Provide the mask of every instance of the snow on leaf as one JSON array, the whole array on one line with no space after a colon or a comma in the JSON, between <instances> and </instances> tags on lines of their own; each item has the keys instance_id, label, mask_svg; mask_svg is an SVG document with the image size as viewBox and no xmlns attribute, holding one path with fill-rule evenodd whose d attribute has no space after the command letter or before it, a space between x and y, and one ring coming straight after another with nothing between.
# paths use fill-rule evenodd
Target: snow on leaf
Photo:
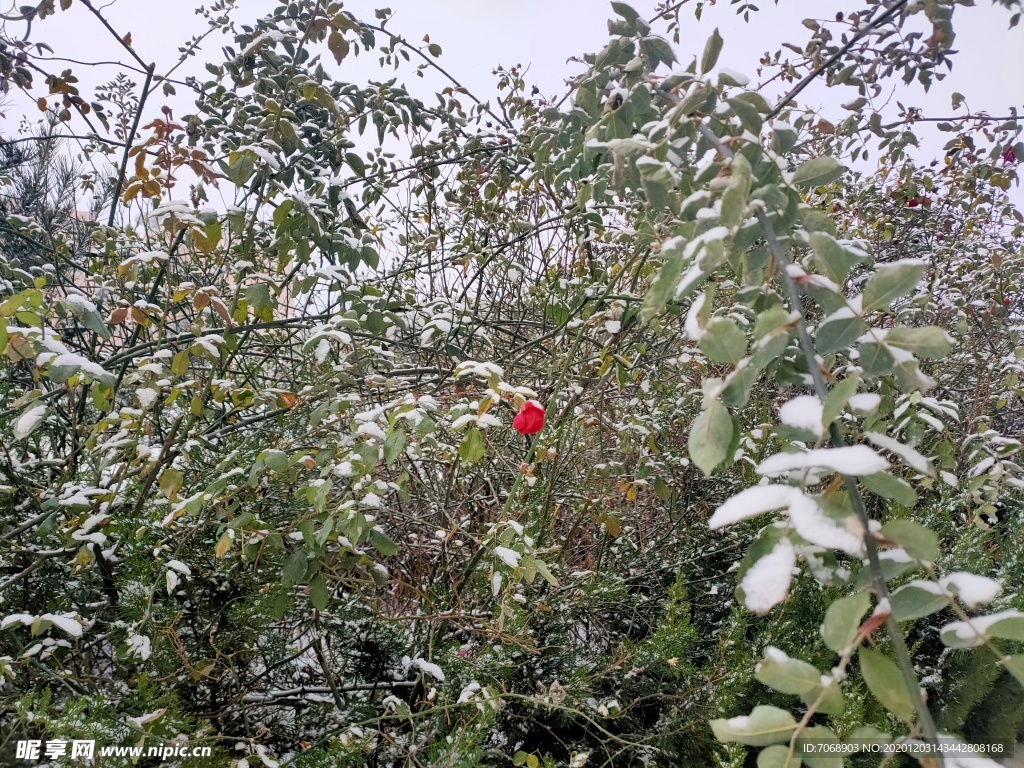
<instances>
[{"instance_id":1,"label":"snow on leaf","mask_svg":"<svg viewBox=\"0 0 1024 768\"><path fill-rule=\"evenodd\" d=\"M802 495L799 489L783 485L765 485L749 488L730 498L718 508L709 520L709 528L714 530L770 511L790 506L794 499Z\"/></svg>"},{"instance_id":2,"label":"snow on leaf","mask_svg":"<svg viewBox=\"0 0 1024 768\"><path fill-rule=\"evenodd\" d=\"M789 516L797 533L808 542L833 549L838 549L851 555L862 555L864 551L864 536L863 528L855 517L848 517L842 523L825 515L814 498L802 495L789 506Z\"/></svg>"},{"instance_id":3,"label":"snow on leaf","mask_svg":"<svg viewBox=\"0 0 1024 768\"><path fill-rule=\"evenodd\" d=\"M521 555L517 552L511 549L500 546L494 547L494 554L508 566L514 568L518 567Z\"/></svg>"},{"instance_id":4,"label":"snow on leaf","mask_svg":"<svg viewBox=\"0 0 1024 768\"><path fill-rule=\"evenodd\" d=\"M777 476L795 470L806 470L822 468L849 475L869 475L884 471L889 468L889 463L867 446L859 445L839 448L814 449L801 453L778 453L761 462L756 470L759 474L767 476Z\"/></svg>"},{"instance_id":5,"label":"snow on leaf","mask_svg":"<svg viewBox=\"0 0 1024 768\"><path fill-rule=\"evenodd\" d=\"M993 579L968 572L953 572L939 580L943 589L956 595L967 606L973 608L979 605L995 600L1001 592L1001 585Z\"/></svg>"},{"instance_id":6,"label":"snow on leaf","mask_svg":"<svg viewBox=\"0 0 1024 768\"><path fill-rule=\"evenodd\" d=\"M47 613L38 617L42 620L51 622L55 626L70 636L79 637L83 634L83 627L79 620L77 614L69 613L56 614L52 613Z\"/></svg>"},{"instance_id":7,"label":"snow on leaf","mask_svg":"<svg viewBox=\"0 0 1024 768\"><path fill-rule=\"evenodd\" d=\"M823 405L817 397L812 395L802 395L792 399L781 406L779 413L782 423L800 429L807 430L819 437L823 434Z\"/></svg>"},{"instance_id":8,"label":"snow on leaf","mask_svg":"<svg viewBox=\"0 0 1024 768\"><path fill-rule=\"evenodd\" d=\"M445 682L445 675L438 665L421 658L412 660L411 665L430 675L440 682Z\"/></svg>"},{"instance_id":9,"label":"snow on leaf","mask_svg":"<svg viewBox=\"0 0 1024 768\"><path fill-rule=\"evenodd\" d=\"M47 413L47 409L44 403L36 403L30 407L20 415L14 425L13 431L15 440L19 440L24 438L31 434L42 421Z\"/></svg>"},{"instance_id":10,"label":"snow on leaf","mask_svg":"<svg viewBox=\"0 0 1024 768\"><path fill-rule=\"evenodd\" d=\"M168 561L166 565L169 569L172 569L186 576L192 576L191 569L186 565L177 559L173 559Z\"/></svg>"},{"instance_id":11,"label":"snow on leaf","mask_svg":"<svg viewBox=\"0 0 1024 768\"><path fill-rule=\"evenodd\" d=\"M880 404L882 398L876 393L859 393L851 396L848 401L849 407L854 411L859 413L868 414L876 410Z\"/></svg>"},{"instance_id":12,"label":"snow on leaf","mask_svg":"<svg viewBox=\"0 0 1024 768\"><path fill-rule=\"evenodd\" d=\"M788 539L783 538L775 546L769 554L761 558L748 569L740 584L744 594L744 603L749 610L760 615L766 614L776 605L786 599L789 590L796 561L795 549Z\"/></svg>"},{"instance_id":13,"label":"snow on leaf","mask_svg":"<svg viewBox=\"0 0 1024 768\"><path fill-rule=\"evenodd\" d=\"M886 435L875 432L866 432L865 437L876 445L897 455L908 465L922 474L931 477L935 475L935 470L930 461L914 449Z\"/></svg>"}]
</instances>

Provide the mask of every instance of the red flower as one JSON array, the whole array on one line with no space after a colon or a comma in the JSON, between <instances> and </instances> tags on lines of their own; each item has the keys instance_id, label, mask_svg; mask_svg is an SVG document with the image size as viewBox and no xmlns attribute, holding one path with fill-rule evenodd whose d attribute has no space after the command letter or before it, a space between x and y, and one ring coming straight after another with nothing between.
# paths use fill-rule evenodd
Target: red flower
<instances>
[{"instance_id":1,"label":"red flower","mask_svg":"<svg viewBox=\"0 0 1024 768\"><path fill-rule=\"evenodd\" d=\"M545 420L545 410L543 406L535 400L527 400L522 406L519 412L514 418L512 424L513 428L521 434L526 435L531 435L539 432L543 429Z\"/></svg>"},{"instance_id":2,"label":"red flower","mask_svg":"<svg viewBox=\"0 0 1024 768\"><path fill-rule=\"evenodd\" d=\"M1016 160L1016 156L1015 151L1013 146L1007 146L1002 153L1002 158L1005 163L1014 163Z\"/></svg>"}]
</instances>

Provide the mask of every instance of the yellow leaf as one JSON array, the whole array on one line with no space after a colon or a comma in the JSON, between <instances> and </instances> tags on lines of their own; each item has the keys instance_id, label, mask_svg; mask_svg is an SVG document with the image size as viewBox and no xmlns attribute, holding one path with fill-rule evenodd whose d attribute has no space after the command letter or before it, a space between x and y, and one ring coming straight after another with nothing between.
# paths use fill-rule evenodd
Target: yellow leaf
<instances>
[{"instance_id":1,"label":"yellow leaf","mask_svg":"<svg viewBox=\"0 0 1024 768\"><path fill-rule=\"evenodd\" d=\"M232 544L232 539L226 532L220 539L216 545L215 554L218 559L222 559L230 549Z\"/></svg>"}]
</instances>

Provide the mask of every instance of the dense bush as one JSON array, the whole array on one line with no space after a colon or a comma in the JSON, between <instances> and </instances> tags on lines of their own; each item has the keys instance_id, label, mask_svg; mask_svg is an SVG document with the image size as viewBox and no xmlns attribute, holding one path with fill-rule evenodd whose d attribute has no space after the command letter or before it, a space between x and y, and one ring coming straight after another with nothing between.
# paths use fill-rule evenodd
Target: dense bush
<instances>
[{"instance_id":1,"label":"dense bush","mask_svg":"<svg viewBox=\"0 0 1024 768\"><path fill-rule=\"evenodd\" d=\"M423 98L400 77L438 67L439 45L389 32L387 9L361 21L336 3L296 0L253 22L225 2L202 10L213 34L232 37L221 61L206 55L207 81L162 78L116 31L110 41L137 62L142 86L122 76L86 97L71 71L50 74L41 55L50 13L103 13L86 0L47 2L5 19L27 35L0 40L3 87L28 91L50 117L39 132L2 144L5 200L0 230L0 725L5 765L20 739L96 739L100 744L211 745L214 758L181 758L180 765L355 766L841 766L843 757L799 753L804 743L862 739L1013 743L1024 727L1022 504L1021 216L1013 202L1023 150L1018 119L954 111L940 122L909 108L883 118L873 100L896 85L911 94L951 72L955 1L862 3L793 33L807 38L764 62L762 89L717 64L724 40L716 29L696 61L676 61L688 3L666 4L652 20L615 1L607 43L557 101L538 95L518 68L497 70L500 101L481 101L456 83ZM338 78L347 56L374 56L399 79L354 84ZM808 84L844 92L843 113L824 116L799 103ZM934 162L915 151L921 130L943 130L950 139ZM540 432L512 422L527 402L547 409ZM157 105L177 90L190 93L187 115ZM845 765L880 765L881 755L858 754ZM739 18L771 12L738 2Z\"/></svg>"}]
</instances>

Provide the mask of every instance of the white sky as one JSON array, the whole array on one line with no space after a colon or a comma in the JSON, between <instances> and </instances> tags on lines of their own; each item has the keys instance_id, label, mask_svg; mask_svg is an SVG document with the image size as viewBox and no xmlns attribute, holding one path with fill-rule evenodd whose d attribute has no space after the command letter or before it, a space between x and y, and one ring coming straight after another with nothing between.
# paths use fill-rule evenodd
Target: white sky
<instances>
[{"instance_id":1,"label":"white sky","mask_svg":"<svg viewBox=\"0 0 1024 768\"><path fill-rule=\"evenodd\" d=\"M569 57L601 49L607 39L606 19L613 14L606 0L390 0L395 16L387 27L418 43L425 32L445 50L439 63L482 99L494 97L492 70L495 65L521 63L530 67L527 79L538 84L546 95L560 95L565 78L580 71L580 65L566 62ZM978 0L979 8L958 8L955 19L957 56L952 75L926 95L917 84L897 90L892 100L922 107L927 115L950 115L950 95L955 89L967 95L970 109L1005 115L1010 106L1024 107L1024 25L1007 31L1009 13L985 0ZM837 10L859 7L860 3L816 0L780 0L778 7L766 0L747 25L724 0L707 8L699 24L692 16L692 4L684 7L682 43L679 52L683 65L699 50L715 25L721 28L726 43L719 64L755 77L760 55L777 49L783 41L803 42L809 33L800 23L804 17L832 18ZM177 47L205 27L192 10L192 0L113 0L102 10L117 31L132 33L134 47L143 59L158 62L157 72L165 71L177 59ZM40 22L32 37L49 42L57 54L84 60L129 58L81 4L75 1L70 10ZM336 75L355 82L383 78L373 59L348 57ZM852 98L852 91L829 93L822 87L805 91L802 103L823 106L841 116L838 103ZM235 22L251 21L279 4L277 0L240 0ZM439 82L414 77L412 67L404 64L398 75L417 95L434 102L428 87ZM220 42L207 44L206 53L175 74L203 75L203 60L220 61ZM118 69L110 66L91 72L78 65L73 66L85 86L111 79ZM350 0L344 6L358 16L372 21L374 9L386 3L369 0ZM655 0L638 0L632 5L646 17L652 16ZM20 110L8 107L7 132L12 132ZM157 95L147 111L155 116L165 97ZM925 145L936 152L944 139L940 135ZM186 103L174 103L176 116L188 109ZM325 50L325 60L335 66Z\"/></svg>"}]
</instances>

